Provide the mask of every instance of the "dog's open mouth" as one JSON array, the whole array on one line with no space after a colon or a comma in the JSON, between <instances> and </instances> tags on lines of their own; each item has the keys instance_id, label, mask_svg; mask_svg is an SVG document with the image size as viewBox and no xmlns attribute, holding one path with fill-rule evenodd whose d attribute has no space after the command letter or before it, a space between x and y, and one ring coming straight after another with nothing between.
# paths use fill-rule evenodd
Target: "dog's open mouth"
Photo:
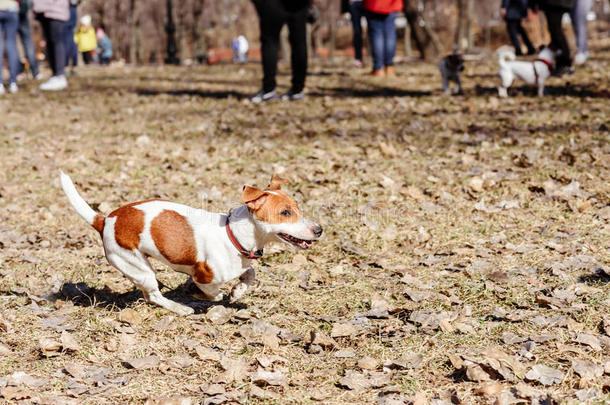
<instances>
[{"instance_id":1,"label":"dog's open mouth","mask_svg":"<svg viewBox=\"0 0 610 405\"><path fill-rule=\"evenodd\" d=\"M312 246L313 241L311 240L306 240L300 239L284 233L278 233L277 235L282 239L287 242L301 249L307 249Z\"/></svg>"}]
</instances>

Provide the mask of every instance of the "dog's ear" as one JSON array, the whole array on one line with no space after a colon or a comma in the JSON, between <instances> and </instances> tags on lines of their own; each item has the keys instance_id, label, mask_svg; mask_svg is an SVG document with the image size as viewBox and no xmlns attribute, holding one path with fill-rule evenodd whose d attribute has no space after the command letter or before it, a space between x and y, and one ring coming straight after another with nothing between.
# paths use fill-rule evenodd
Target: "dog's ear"
<instances>
[{"instance_id":1,"label":"dog's ear","mask_svg":"<svg viewBox=\"0 0 610 405\"><path fill-rule=\"evenodd\" d=\"M264 191L257 188L248 186L249 185L244 185L242 193L242 200L244 204L246 204L248 208L252 210L256 210L260 208L264 203L266 199L266 195Z\"/></svg>"},{"instance_id":2,"label":"dog's ear","mask_svg":"<svg viewBox=\"0 0 610 405\"><path fill-rule=\"evenodd\" d=\"M268 187L267 186L267 190L279 190L281 187L281 185L287 183L287 180L284 179L280 177L276 174L273 174Z\"/></svg>"}]
</instances>

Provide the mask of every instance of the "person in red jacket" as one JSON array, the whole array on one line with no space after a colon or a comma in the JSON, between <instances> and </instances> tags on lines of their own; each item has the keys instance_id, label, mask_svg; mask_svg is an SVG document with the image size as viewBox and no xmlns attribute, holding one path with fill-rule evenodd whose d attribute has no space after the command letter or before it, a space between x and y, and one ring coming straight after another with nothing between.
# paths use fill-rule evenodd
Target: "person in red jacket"
<instances>
[{"instance_id":1,"label":"person in red jacket","mask_svg":"<svg viewBox=\"0 0 610 405\"><path fill-rule=\"evenodd\" d=\"M364 0L363 5L367 20L368 31L371 44L371 51L373 58L373 70L372 74L375 76L394 75L393 59L396 51L396 39L395 18L398 12L403 9L403 0Z\"/></svg>"}]
</instances>

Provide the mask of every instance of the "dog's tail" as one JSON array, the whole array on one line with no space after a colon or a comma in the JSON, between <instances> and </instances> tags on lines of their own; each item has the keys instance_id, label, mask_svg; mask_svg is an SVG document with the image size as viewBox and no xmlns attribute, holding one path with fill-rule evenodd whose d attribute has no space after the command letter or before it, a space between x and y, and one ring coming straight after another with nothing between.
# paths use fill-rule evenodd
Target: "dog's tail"
<instances>
[{"instance_id":1,"label":"dog's tail","mask_svg":"<svg viewBox=\"0 0 610 405\"><path fill-rule=\"evenodd\" d=\"M509 47L503 46L497 50L498 58L498 62L500 66L501 67L505 66L506 62L509 61L515 60L516 58L515 52Z\"/></svg>"},{"instance_id":2,"label":"dog's tail","mask_svg":"<svg viewBox=\"0 0 610 405\"><path fill-rule=\"evenodd\" d=\"M101 234L104 228L105 218L104 216L95 212L79 194L74 184L69 176L60 170L60 180L63 190L68 198L68 199L78 214L89 224Z\"/></svg>"}]
</instances>

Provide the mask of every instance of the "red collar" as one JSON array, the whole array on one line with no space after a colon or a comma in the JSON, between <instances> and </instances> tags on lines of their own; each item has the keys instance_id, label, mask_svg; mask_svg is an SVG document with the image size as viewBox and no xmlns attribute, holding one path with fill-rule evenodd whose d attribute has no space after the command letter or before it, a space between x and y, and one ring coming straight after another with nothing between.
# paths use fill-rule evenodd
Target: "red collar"
<instances>
[{"instance_id":1,"label":"red collar","mask_svg":"<svg viewBox=\"0 0 610 405\"><path fill-rule=\"evenodd\" d=\"M241 254L248 259L260 259L263 255L263 249L256 250L252 249L251 251L246 250L239 242L231 230L229 225L230 213L226 218L226 222L225 226L227 235L232 243L239 252Z\"/></svg>"},{"instance_id":2,"label":"red collar","mask_svg":"<svg viewBox=\"0 0 610 405\"><path fill-rule=\"evenodd\" d=\"M552 71L553 69L553 64L547 60L545 59L539 58L535 61L539 61L543 63L548 67L549 71Z\"/></svg>"}]
</instances>

